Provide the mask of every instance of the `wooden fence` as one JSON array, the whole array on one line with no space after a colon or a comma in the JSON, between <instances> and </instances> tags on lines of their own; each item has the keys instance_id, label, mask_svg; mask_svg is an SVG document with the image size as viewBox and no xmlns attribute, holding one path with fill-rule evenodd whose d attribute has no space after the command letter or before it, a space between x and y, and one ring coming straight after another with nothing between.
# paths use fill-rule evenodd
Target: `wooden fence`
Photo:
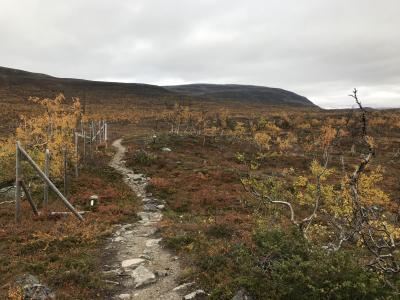
<instances>
[{"instance_id":1,"label":"wooden fence","mask_svg":"<svg viewBox=\"0 0 400 300\"><path fill-rule=\"evenodd\" d=\"M31 165L35 172L44 181L44 189L43 204L48 205L49 189L50 189L61 199L64 204L79 220L83 221L83 217L71 204L67 199L68 191L68 175L67 177L68 159L69 154L65 148L63 154L64 163L63 165L64 193L61 193L60 191L50 179L50 167L51 153L47 148L45 154L45 160L44 171L42 171L35 161L31 158L25 149L21 145L19 141L16 142L16 166L15 197L15 219L18 224L21 220L21 201L22 189L34 213L38 215L38 210L32 198L30 191L23 178L23 172L21 166L21 161L25 160ZM97 128L94 121L89 123L89 130L88 135L84 128L83 123L81 123L81 128L80 132L74 131L74 157L76 162L75 165L75 176L79 177L79 167L80 163L86 164L87 158L87 145L89 149L89 154L92 159L93 155L93 145L104 142L107 147L108 133L108 125L106 121L99 121ZM80 137L83 141L83 152L81 156L80 149Z\"/></svg>"}]
</instances>

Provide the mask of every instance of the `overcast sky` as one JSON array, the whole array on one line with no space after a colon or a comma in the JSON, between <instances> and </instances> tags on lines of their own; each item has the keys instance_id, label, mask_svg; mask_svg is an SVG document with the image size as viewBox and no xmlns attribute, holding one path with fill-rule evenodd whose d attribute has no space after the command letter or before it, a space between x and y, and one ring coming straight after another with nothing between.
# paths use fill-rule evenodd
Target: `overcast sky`
<instances>
[{"instance_id":1,"label":"overcast sky","mask_svg":"<svg viewBox=\"0 0 400 300\"><path fill-rule=\"evenodd\" d=\"M161 0L0 0L0 65L63 77L158 84L211 83L233 83L250 84L284 88L306 96L317 104L324 107L346 107L352 105L352 100L347 96L355 86L360 90L360 95L365 105L379 107L400 107L400 0Z\"/></svg>"}]
</instances>

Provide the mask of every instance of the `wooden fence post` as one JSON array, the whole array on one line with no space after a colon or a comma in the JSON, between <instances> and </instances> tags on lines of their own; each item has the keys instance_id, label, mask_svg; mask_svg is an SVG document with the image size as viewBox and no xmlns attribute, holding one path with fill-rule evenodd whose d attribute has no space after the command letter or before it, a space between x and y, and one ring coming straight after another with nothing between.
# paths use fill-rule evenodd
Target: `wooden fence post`
<instances>
[{"instance_id":1,"label":"wooden fence post","mask_svg":"<svg viewBox=\"0 0 400 300\"><path fill-rule=\"evenodd\" d=\"M100 121L99 119L98 124L98 128L99 126L98 133L98 142L101 143L102 139L101 135L102 129L101 119Z\"/></svg>"},{"instance_id":2,"label":"wooden fence post","mask_svg":"<svg viewBox=\"0 0 400 300\"><path fill-rule=\"evenodd\" d=\"M79 139L77 132L75 132L75 157L76 161L75 166L75 177L78 177L79 175L79 144Z\"/></svg>"},{"instance_id":3,"label":"wooden fence post","mask_svg":"<svg viewBox=\"0 0 400 300\"><path fill-rule=\"evenodd\" d=\"M67 151L65 147L63 150L64 171L63 169L64 173L63 175L64 183L64 195L67 196L68 189L67 184Z\"/></svg>"},{"instance_id":4,"label":"wooden fence post","mask_svg":"<svg viewBox=\"0 0 400 300\"><path fill-rule=\"evenodd\" d=\"M91 134L92 140L95 140L95 135L96 133L95 128L95 124L93 120L91 121L92 127L91 125L92 132L92 136Z\"/></svg>"},{"instance_id":5,"label":"wooden fence post","mask_svg":"<svg viewBox=\"0 0 400 300\"><path fill-rule=\"evenodd\" d=\"M21 180L21 185L27 199L32 209L35 214L35 215L39 215L38 211L34 203L30 192L28 188L23 180Z\"/></svg>"},{"instance_id":6,"label":"wooden fence post","mask_svg":"<svg viewBox=\"0 0 400 300\"><path fill-rule=\"evenodd\" d=\"M90 136L89 143L90 141L89 146L89 155L91 159L92 157L92 149L93 135L93 131L91 127L90 134Z\"/></svg>"},{"instance_id":7,"label":"wooden fence post","mask_svg":"<svg viewBox=\"0 0 400 300\"><path fill-rule=\"evenodd\" d=\"M15 221L20 224L21 218L21 182L22 178L21 159L21 154L19 145L20 145L18 141L16 144L16 169L15 196Z\"/></svg>"},{"instance_id":8,"label":"wooden fence post","mask_svg":"<svg viewBox=\"0 0 400 300\"><path fill-rule=\"evenodd\" d=\"M49 178L50 168L50 153L48 149L46 149L45 154L45 162L44 171L45 175ZM44 184L44 205L47 205L48 203L49 187L47 183L45 181Z\"/></svg>"},{"instance_id":9,"label":"wooden fence post","mask_svg":"<svg viewBox=\"0 0 400 300\"><path fill-rule=\"evenodd\" d=\"M108 133L108 124L106 120L104 126L105 126L104 131L104 138L106 145L107 148Z\"/></svg>"},{"instance_id":10,"label":"wooden fence post","mask_svg":"<svg viewBox=\"0 0 400 300\"><path fill-rule=\"evenodd\" d=\"M83 131L83 161L85 165L86 163L86 133L87 132Z\"/></svg>"}]
</instances>

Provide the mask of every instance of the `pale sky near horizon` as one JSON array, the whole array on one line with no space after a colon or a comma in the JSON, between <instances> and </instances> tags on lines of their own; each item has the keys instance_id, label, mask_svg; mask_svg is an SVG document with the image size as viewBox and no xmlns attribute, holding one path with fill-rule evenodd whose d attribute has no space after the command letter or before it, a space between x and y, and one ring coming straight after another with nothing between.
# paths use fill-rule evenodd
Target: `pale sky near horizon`
<instances>
[{"instance_id":1,"label":"pale sky near horizon","mask_svg":"<svg viewBox=\"0 0 400 300\"><path fill-rule=\"evenodd\" d=\"M327 108L349 107L353 105L352 99L347 96L356 87L365 106L378 107L400 107L400 0L394 0L233 0L107 0L1 0L0 5L0 66L8 67L49 74L54 76L167 85L193 83L226 83L249 84L283 88L305 96L318 105Z\"/></svg>"}]
</instances>

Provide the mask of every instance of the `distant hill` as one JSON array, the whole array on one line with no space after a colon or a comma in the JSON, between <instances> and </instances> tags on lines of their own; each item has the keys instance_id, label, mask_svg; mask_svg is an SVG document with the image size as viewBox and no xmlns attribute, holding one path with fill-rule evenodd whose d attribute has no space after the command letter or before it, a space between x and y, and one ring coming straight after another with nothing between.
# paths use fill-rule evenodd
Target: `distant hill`
<instances>
[{"instance_id":1,"label":"distant hill","mask_svg":"<svg viewBox=\"0 0 400 300\"><path fill-rule=\"evenodd\" d=\"M87 103L125 103L134 102L138 104L161 104L176 100L190 102L205 101L239 103L255 103L264 105L305 106L315 106L310 100L292 92L281 89L257 86L238 85L197 84L174 86L161 86L137 83L126 83L95 81L66 78L59 78L43 74L2 67L0 67L0 101L12 102L18 100L24 100L31 96L44 97L51 97L60 92L64 93L67 98L74 97L79 97Z\"/></svg>"},{"instance_id":2,"label":"distant hill","mask_svg":"<svg viewBox=\"0 0 400 300\"><path fill-rule=\"evenodd\" d=\"M58 78L43 74L24 71L2 67L0 67L0 100L5 97L20 98L26 99L31 96L46 97L51 97L60 92L64 93L67 98L72 97L79 97L85 99L93 103L100 102L107 102L115 100L121 100L132 99L173 97L174 93L167 90L159 86L146 84L132 83L107 82L65 78Z\"/></svg>"},{"instance_id":3,"label":"distant hill","mask_svg":"<svg viewBox=\"0 0 400 300\"><path fill-rule=\"evenodd\" d=\"M187 85L164 86L164 88L176 93L194 96L226 100L234 100L254 102L273 105L304 106L316 106L309 99L292 92L283 89L249 85L225 84L191 84Z\"/></svg>"}]
</instances>

